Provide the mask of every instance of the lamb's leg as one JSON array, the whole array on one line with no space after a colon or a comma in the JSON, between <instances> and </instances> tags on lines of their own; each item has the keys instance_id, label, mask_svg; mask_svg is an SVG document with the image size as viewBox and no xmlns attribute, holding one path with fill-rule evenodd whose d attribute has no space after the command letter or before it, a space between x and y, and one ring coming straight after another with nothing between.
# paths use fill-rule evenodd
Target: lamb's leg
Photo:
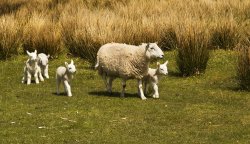
<instances>
[{"instance_id":1,"label":"lamb's leg","mask_svg":"<svg viewBox=\"0 0 250 144\"><path fill-rule=\"evenodd\" d=\"M57 95L61 94L59 92L59 88L61 83L61 79L57 77L56 84L57 91Z\"/></svg>"},{"instance_id":2,"label":"lamb's leg","mask_svg":"<svg viewBox=\"0 0 250 144\"><path fill-rule=\"evenodd\" d=\"M38 73L40 72L35 72L34 76L35 80L35 83L38 84L39 84Z\"/></svg>"},{"instance_id":3,"label":"lamb's leg","mask_svg":"<svg viewBox=\"0 0 250 144\"><path fill-rule=\"evenodd\" d=\"M24 82L27 81L27 74L25 72L24 75L22 79L22 83L26 83Z\"/></svg>"},{"instance_id":4,"label":"lamb's leg","mask_svg":"<svg viewBox=\"0 0 250 144\"><path fill-rule=\"evenodd\" d=\"M45 78L49 79L48 69L48 65L47 64L44 70L44 74Z\"/></svg>"},{"instance_id":5,"label":"lamb's leg","mask_svg":"<svg viewBox=\"0 0 250 144\"><path fill-rule=\"evenodd\" d=\"M31 75L28 71L26 72L27 78L27 85L30 85L31 83Z\"/></svg>"},{"instance_id":6,"label":"lamb's leg","mask_svg":"<svg viewBox=\"0 0 250 144\"><path fill-rule=\"evenodd\" d=\"M158 85L157 84L153 84L154 94L153 93L153 98L159 98Z\"/></svg>"},{"instance_id":7,"label":"lamb's leg","mask_svg":"<svg viewBox=\"0 0 250 144\"><path fill-rule=\"evenodd\" d=\"M71 88L67 80L65 80L64 83L67 93L67 94L70 98L72 96L71 89Z\"/></svg>"},{"instance_id":8,"label":"lamb's leg","mask_svg":"<svg viewBox=\"0 0 250 144\"><path fill-rule=\"evenodd\" d=\"M111 95L112 93L112 83L114 79L115 78L109 77L108 86L108 91Z\"/></svg>"},{"instance_id":9,"label":"lamb's leg","mask_svg":"<svg viewBox=\"0 0 250 144\"><path fill-rule=\"evenodd\" d=\"M144 84L144 94L148 93L147 92L147 81L145 81Z\"/></svg>"},{"instance_id":10,"label":"lamb's leg","mask_svg":"<svg viewBox=\"0 0 250 144\"><path fill-rule=\"evenodd\" d=\"M122 88L121 97L124 97L125 93L126 83L126 79L122 79Z\"/></svg>"},{"instance_id":11,"label":"lamb's leg","mask_svg":"<svg viewBox=\"0 0 250 144\"><path fill-rule=\"evenodd\" d=\"M40 80L43 81L44 81L44 79L41 72L41 68L38 73L39 77Z\"/></svg>"},{"instance_id":12,"label":"lamb's leg","mask_svg":"<svg viewBox=\"0 0 250 144\"><path fill-rule=\"evenodd\" d=\"M146 100L147 99L144 95L143 91L142 80L140 78L138 81L138 85L140 93L140 96L142 100Z\"/></svg>"}]
</instances>

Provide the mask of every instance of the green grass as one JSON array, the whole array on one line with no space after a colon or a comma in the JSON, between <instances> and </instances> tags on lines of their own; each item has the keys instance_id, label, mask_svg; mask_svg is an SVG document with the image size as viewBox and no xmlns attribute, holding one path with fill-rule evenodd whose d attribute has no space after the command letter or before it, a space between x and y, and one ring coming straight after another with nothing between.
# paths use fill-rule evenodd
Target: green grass
<instances>
[{"instance_id":1,"label":"green grass","mask_svg":"<svg viewBox=\"0 0 250 144\"><path fill-rule=\"evenodd\" d=\"M73 97L59 96L55 96L55 68L63 64L65 60L70 58L62 56L58 59L50 61L50 79L37 85L33 83L29 86L21 83L23 65L27 57L19 56L7 61L0 61L0 117L0 143L107 143L181 143L250 143L250 93L239 90L236 78L236 53L232 51L223 51L219 50L211 52L211 57L205 74L199 76L186 78L178 76L175 60L176 51L166 53L166 57L169 61L169 76L162 78L159 85L160 99L156 100L150 97L146 101L142 101L136 94L137 90L135 80L128 81L126 92L126 98L120 98L119 93L121 88L121 84L118 79L114 83L114 95L110 96L104 92L104 86L102 81L97 72L90 69L90 65L80 59L74 58L78 70L72 84L72 89Z\"/></svg>"}]
</instances>

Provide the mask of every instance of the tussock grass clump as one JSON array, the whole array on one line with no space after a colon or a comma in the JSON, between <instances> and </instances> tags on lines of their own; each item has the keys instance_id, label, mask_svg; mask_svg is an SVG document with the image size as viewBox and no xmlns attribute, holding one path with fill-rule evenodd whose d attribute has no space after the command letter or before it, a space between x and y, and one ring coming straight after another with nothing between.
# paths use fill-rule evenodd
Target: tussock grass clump
<instances>
[{"instance_id":1,"label":"tussock grass clump","mask_svg":"<svg viewBox=\"0 0 250 144\"><path fill-rule=\"evenodd\" d=\"M177 62L178 68L180 72L183 76L189 76L202 73L205 72L206 66L207 68L207 63L209 59L209 49L208 51L209 45L209 36L208 32L203 30L204 26L202 26L198 24L192 25L194 24L187 24L186 26L180 27L180 32L178 32L177 39L178 40L177 47L178 54L177 55Z\"/></svg>"},{"instance_id":2,"label":"tussock grass clump","mask_svg":"<svg viewBox=\"0 0 250 144\"><path fill-rule=\"evenodd\" d=\"M177 44L177 35L175 29L173 27L171 27L169 28L165 29L167 30L163 30L160 41L160 46L161 46L163 50L172 50L176 48Z\"/></svg>"},{"instance_id":3,"label":"tussock grass clump","mask_svg":"<svg viewBox=\"0 0 250 144\"><path fill-rule=\"evenodd\" d=\"M11 56L11 55L18 54L19 50L21 46L21 36L20 38L21 32L21 27L12 15L12 17L5 17L5 16L0 18L0 59L5 59Z\"/></svg>"},{"instance_id":4,"label":"tussock grass clump","mask_svg":"<svg viewBox=\"0 0 250 144\"><path fill-rule=\"evenodd\" d=\"M246 35L238 46L239 55L238 56L238 60L237 73L239 81L240 87L246 90L250 90L250 33L248 33L247 36Z\"/></svg>"},{"instance_id":5,"label":"tussock grass clump","mask_svg":"<svg viewBox=\"0 0 250 144\"><path fill-rule=\"evenodd\" d=\"M217 23L214 27L212 31L212 35L211 40L213 48L217 48L221 49L232 50L238 44L239 36L238 30L238 26L235 21L231 20L221 20L220 24L218 21Z\"/></svg>"},{"instance_id":6,"label":"tussock grass clump","mask_svg":"<svg viewBox=\"0 0 250 144\"><path fill-rule=\"evenodd\" d=\"M41 16L34 14L32 17L24 27L23 34L23 46L24 50L38 50L38 52L41 52L49 54L53 56L56 56L62 52L62 44L60 31L58 26L44 16Z\"/></svg>"}]
</instances>

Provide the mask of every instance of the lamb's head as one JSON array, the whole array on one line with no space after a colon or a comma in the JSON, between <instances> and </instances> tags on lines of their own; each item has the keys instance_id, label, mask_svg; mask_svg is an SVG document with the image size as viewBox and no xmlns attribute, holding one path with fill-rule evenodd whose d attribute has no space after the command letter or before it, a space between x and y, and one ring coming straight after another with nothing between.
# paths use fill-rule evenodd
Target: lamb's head
<instances>
[{"instance_id":1,"label":"lamb's head","mask_svg":"<svg viewBox=\"0 0 250 144\"><path fill-rule=\"evenodd\" d=\"M47 66L49 62L48 61L48 60L50 56L49 54L47 55L43 55L46 57L41 57L40 60L41 66L45 67L46 66ZM38 54L38 56L39 56L39 55Z\"/></svg>"},{"instance_id":2,"label":"lamb's head","mask_svg":"<svg viewBox=\"0 0 250 144\"><path fill-rule=\"evenodd\" d=\"M157 43L147 43L145 47L146 49L146 54L147 58L152 59L159 58L163 58L164 54L162 50L158 47Z\"/></svg>"},{"instance_id":3,"label":"lamb's head","mask_svg":"<svg viewBox=\"0 0 250 144\"><path fill-rule=\"evenodd\" d=\"M65 64L66 68L68 72L72 74L76 72L76 68L72 59L70 64L69 65L66 61Z\"/></svg>"},{"instance_id":4,"label":"lamb's head","mask_svg":"<svg viewBox=\"0 0 250 144\"><path fill-rule=\"evenodd\" d=\"M168 73L168 68L167 67L168 61L164 62L166 63L160 64L161 63L157 62L157 70L159 74L163 75L167 75Z\"/></svg>"},{"instance_id":5,"label":"lamb's head","mask_svg":"<svg viewBox=\"0 0 250 144\"><path fill-rule=\"evenodd\" d=\"M37 50L33 51L35 52L29 52L28 50L26 51L28 55L30 60L34 61L37 60Z\"/></svg>"}]
</instances>

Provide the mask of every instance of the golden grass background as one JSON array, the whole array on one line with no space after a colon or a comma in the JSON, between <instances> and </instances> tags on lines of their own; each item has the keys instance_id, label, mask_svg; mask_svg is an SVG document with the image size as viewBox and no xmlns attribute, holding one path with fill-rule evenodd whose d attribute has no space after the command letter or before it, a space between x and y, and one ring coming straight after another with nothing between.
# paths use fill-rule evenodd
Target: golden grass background
<instances>
[{"instance_id":1,"label":"golden grass background","mask_svg":"<svg viewBox=\"0 0 250 144\"><path fill-rule=\"evenodd\" d=\"M204 71L206 67L209 57L209 53L208 49L220 49L239 50L239 57L238 76L249 75L249 63L250 57L248 51L250 44L246 44L246 39L249 40L250 18L250 0L136 0L138 1L130 0L0 0L0 59L7 59L13 55L22 54L26 50L32 50L36 49L40 52L46 53L56 57L62 53L67 53L84 58L94 63L97 51L101 45L111 42L117 42L137 45L143 42L158 42L159 46L164 50L178 49L177 61L180 71L185 75L190 75ZM191 72L184 72L189 68Z\"/></svg>"},{"instance_id":2,"label":"golden grass background","mask_svg":"<svg viewBox=\"0 0 250 144\"><path fill-rule=\"evenodd\" d=\"M208 31L209 36L207 37L212 44L210 48L220 48L231 49L235 47L242 32L240 28L249 25L250 11L250 0L140 0L136 1L130 0L2 0L0 3L0 44L1 58L4 59L14 54L22 53L22 49L36 49L40 52L50 53L55 56L60 54L63 50L90 60L94 60L96 52L101 45L110 42L119 42L133 44L139 44L143 42L153 42L158 41L160 46L164 49L172 49L176 47L179 42L186 38L181 35L188 29L194 25L201 31Z\"/></svg>"}]
</instances>

